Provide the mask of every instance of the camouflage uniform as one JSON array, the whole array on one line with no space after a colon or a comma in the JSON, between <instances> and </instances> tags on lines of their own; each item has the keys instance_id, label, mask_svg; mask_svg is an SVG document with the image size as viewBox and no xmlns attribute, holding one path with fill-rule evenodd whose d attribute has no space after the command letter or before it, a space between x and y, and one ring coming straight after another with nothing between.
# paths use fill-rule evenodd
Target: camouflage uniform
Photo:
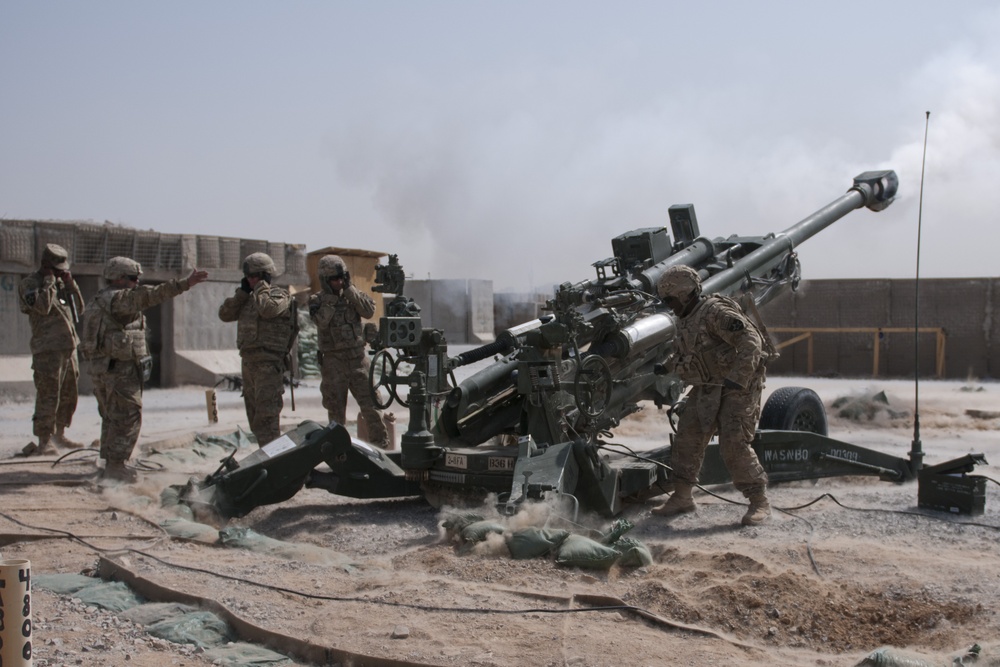
<instances>
[{"instance_id":1,"label":"camouflage uniform","mask_svg":"<svg viewBox=\"0 0 1000 667\"><path fill-rule=\"evenodd\" d=\"M363 319L371 318L375 311L375 303L372 298L349 283L349 275L342 260L334 254L321 258L319 271L322 290L310 297L309 306L310 317L316 323L318 332L318 355L322 373L321 394L330 421L342 424L346 423L346 410L348 391L354 396L365 424L371 444L385 448L389 446L387 430L380 411L376 409L370 392L368 368L365 359L365 343ZM330 279L342 278L342 286L336 289L331 286Z\"/></svg>"},{"instance_id":2,"label":"camouflage uniform","mask_svg":"<svg viewBox=\"0 0 1000 667\"><path fill-rule=\"evenodd\" d=\"M766 485L767 477L751 445L760 415L760 402L765 373L761 359L762 343L760 335L735 303L726 298L703 297L690 314L677 321L677 343L681 356L676 372L691 388L678 428L671 455L672 465L676 478L696 483L709 439L718 432L721 453L736 488L741 491ZM724 386L725 379L742 388Z\"/></svg>"},{"instance_id":3,"label":"camouflage uniform","mask_svg":"<svg viewBox=\"0 0 1000 667\"><path fill-rule=\"evenodd\" d=\"M242 362L243 397L250 428L261 447L280 437L280 414L283 408L285 360L292 331L291 298L286 290L270 285L270 275L274 269L273 262L264 253L253 253L244 264L244 272L248 273L248 263L266 258L265 266L270 266L268 280L261 279L250 289L246 277L233 296L226 299L219 309L219 318L225 322L237 322L237 343Z\"/></svg>"},{"instance_id":4,"label":"camouflage uniform","mask_svg":"<svg viewBox=\"0 0 1000 667\"><path fill-rule=\"evenodd\" d=\"M77 406L79 367L77 357L78 336L74 321L83 308L83 299L76 281L69 277L68 285L60 275L46 275L46 268L61 272L69 270L68 255L64 249L54 244L48 244L43 254L42 269L25 277L19 285L19 305L22 312L28 315L31 332L32 369L36 393L35 411L33 417L33 432L39 439L39 451L47 449L46 445L55 433L57 441L68 443L61 433L70 426Z\"/></svg>"},{"instance_id":5,"label":"camouflage uniform","mask_svg":"<svg viewBox=\"0 0 1000 667\"><path fill-rule=\"evenodd\" d=\"M675 486L675 495L654 512L667 516L695 510L690 491L697 482L709 440L718 432L720 452L734 484L751 502L743 523L749 525L761 522L771 513L766 494L767 476L752 447L760 414L760 402L765 376L764 340L757 327L734 300L720 296L702 296L700 278L689 267L673 267L663 277L658 289L678 316L676 320L677 374L690 388L671 451L671 464ZM694 291L683 294L688 286Z\"/></svg>"},{"instance_id":6,"label":"camouflage uniform","mask_svg":"<svg viewBox=\"0 0 1000 667\"><path fill-rule=\"evenodd\" d=\"M90 300L84 315L82 350L87 361L102 422L100 456L110 464L123 464L131 455L140 434L143 387L143 367L151 364L146 341L146 325L143 311L173 298L190 289L189 281L182 279L174 279L156 286L140 285L133 287L106 286ZM109 260L104 273L106 279L114 280L122 275L138 275L142 273L139 263L127 258L116 257Z\"/></svg>"}]
</instances>

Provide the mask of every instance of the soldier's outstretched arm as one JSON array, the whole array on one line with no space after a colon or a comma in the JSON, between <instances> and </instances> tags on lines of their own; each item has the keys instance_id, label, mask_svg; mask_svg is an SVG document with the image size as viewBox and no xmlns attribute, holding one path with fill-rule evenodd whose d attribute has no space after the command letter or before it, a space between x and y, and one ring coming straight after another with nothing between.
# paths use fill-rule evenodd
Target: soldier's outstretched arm
<instances>
[{"instance_id":1,"label":"soldier's outstretched arm","mask_svg":"<svg viewBox=\"0 0 1000 667\"><path fill-rule=\"evenodd\" d=\"M192 287L197 284L207 281L209 275L207 271L195 268L187 279L188 287Z\"/></svg>"}]
</instances>

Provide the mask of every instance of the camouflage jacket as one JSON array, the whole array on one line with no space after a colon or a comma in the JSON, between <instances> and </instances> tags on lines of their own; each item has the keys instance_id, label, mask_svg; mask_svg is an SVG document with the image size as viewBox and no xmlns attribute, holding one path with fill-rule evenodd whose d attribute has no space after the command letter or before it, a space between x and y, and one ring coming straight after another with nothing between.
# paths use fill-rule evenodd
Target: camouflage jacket
<instances>
[{"instance_id":1,"label":"camouflage jacket","mask_svg":"<svg viewBox=\"0 0 1000 667\"><path fill-rule=\"evenodd\" d=\"M324 291L311 295L309 302L310 317L317 325L319 350L324 353L361 349L365 344L363 324L362 319L372 318L375 311L375 303L371 296L350 285L339 293Z\"/></svg>"},{"instance_id":2,"label":"camouflage jacket","mask_svg":"<svg viewBox=\"0 0 1000 667\"><path fill-rule=\"evenodd\" d=\"M294 329L292 319L291 298L288 292L282 288L260 281L255 286L252 292L248 293L240 288L219 307L219 318L225 322L237 322L237 346L242 357L258 360L272 359L276 361L283 361L289 348L289 343Z\"/></svg>"},{"instance_id":3,"label":"camouflage jacket","mask_svg":"<svg viewBox=\"0 0 1000 667\"><path fill-rule=\"evenodd\" d=\"M678 352L677 372L687 384L721 384L727 379L743 387L747 387L755 376L764 372L764 366L762 354L763 341L756 327L733 300L717 296L702 297L690 314L676 320Z\"/></svg>"},{"instance_id":4,"label":"camouflage jacket","mask_svg":"<svg viewBox=\"0 0 1000 667\"><path fill-rule=\"evenodd\" d=\"M78 317L83 309L83 300L78 286L74 279L68 286L59 278L54 276L44 276L38 271L25 277L19 284L19 305L22 312L28 315L32 334L30 344L32 354L53 351L73 350L77 347L79 340L74 320L74 307Z\"/></svg>"},{"instance_id":5,"label":"camouflage jacket","mask_svg":"<svg viewBox=\"0 0 1000 667\"><path fill-rule=\"evenodd\" d=\"M87 305L83 318L83 337L81 348L85 358L94 361L106 359L137 361L148 354L145 333L145 317L142 311L160 304L190 289L186 279L174 279L155 286L141 285L134 288L106 287L99 291Z\"/></svg>"}]
</instances>

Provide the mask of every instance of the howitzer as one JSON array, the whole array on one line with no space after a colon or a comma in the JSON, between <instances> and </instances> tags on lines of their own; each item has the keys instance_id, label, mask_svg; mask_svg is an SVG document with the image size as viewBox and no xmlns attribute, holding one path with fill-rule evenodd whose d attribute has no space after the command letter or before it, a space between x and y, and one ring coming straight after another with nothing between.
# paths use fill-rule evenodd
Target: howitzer
<instances>
[{"instance_id":1,"label":"howitzer","mask_svg":"<svg viewBox=\"0 0 1000 667\"><path fill-rule=\"evenodd\" d=\"M381 409L396 401L410 410L400 452L380 453L346 435L342 425L330 424L328 437L315 435L319 425L304 423L288 442L338 441L315 447L338 452L337 457L314 455L303 460L326 461L332 473L301 470L292 484L322 487L347 496L383 497L419 491L434 504L496 496L499 510L512 514L527 500L564 498L571 506L609 516L619 513L627 500L640 500L670 490L669 445L631 458L615 454L602 439L645 402L671 407L684 389L678 377L656 374L653 369L674 353L675 318L654 294L658 278L670 267L684 263L701 273L704 292L732 296L753 312L785 290L795 290L801 277L796 247L850 212L863 207L880 212L892 202L899 184L893 171L877 171L860 174L846 194L778 234L709 239L701 236L693 205L672 206L669 211L673 240L665 228L638 229L612 239L613 257L594 263L595 279L559 285L540 318L501 332L493 343L451 357L442 331L423 326L418 305L403 296L403 273L396 256L378 269L376 290L396 295L386 306L369 375L374 400ZM914 476L909 462L827 438L823 405L809 389L788 388L776 392L765 406L754 447L773 481L864 473L900 482ZM205 485L228 489L227 513L252 510L256 497L222 472ZM707 484L729 481L716 447L710 447L700 479ZM455 370L493 357L493 362L456 383ZM252 470L236 469L239 476L256 479ZM281 456L267 459L275 466Z\"/></svg>"}]
</instances>

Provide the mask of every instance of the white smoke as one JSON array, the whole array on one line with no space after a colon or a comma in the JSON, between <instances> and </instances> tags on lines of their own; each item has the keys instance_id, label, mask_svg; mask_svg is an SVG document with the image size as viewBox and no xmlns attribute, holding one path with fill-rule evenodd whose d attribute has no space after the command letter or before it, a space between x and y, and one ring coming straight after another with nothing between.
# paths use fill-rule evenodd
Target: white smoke
<instances>
[{"instance_id":1,"label":"white smoke","mask_svg":"<svg viewBox=\"0 0 1000 667\"><path fill-rule=\"evenodd\" d=\"M611 238L634 228L668 226L667 208L673 204L694 202L703 236L753 235L781 231L846 192L856 175L869 169L895 168L901 180L898 200L884 213L855 212L800 248L805 277L909 277L914 269L925 109L932 110L923 216L923 271L925 278L996 274L995 251L986 243L1000 198L1000 58L985 24L978 39L913 65L858 74L885 80L881 94L897 101L869 117L863 130L825 135L822 126L785 127L771 117L768 94L745 86L700 91L686 99L673 92L643 96L621 90L608 72L585 73L564 68L505 71L504 76L459 82L435 91L451 105L444 107L418 82L409 79L384 84L389 96L381 112L368 110L330 138L329 146L342 180L372 193L374 206L399 232L404 248L391 249L416 276L493 278L495 291L522 290L593 277L590 263L611 255Z\"/></svg>"}]
</instances>

